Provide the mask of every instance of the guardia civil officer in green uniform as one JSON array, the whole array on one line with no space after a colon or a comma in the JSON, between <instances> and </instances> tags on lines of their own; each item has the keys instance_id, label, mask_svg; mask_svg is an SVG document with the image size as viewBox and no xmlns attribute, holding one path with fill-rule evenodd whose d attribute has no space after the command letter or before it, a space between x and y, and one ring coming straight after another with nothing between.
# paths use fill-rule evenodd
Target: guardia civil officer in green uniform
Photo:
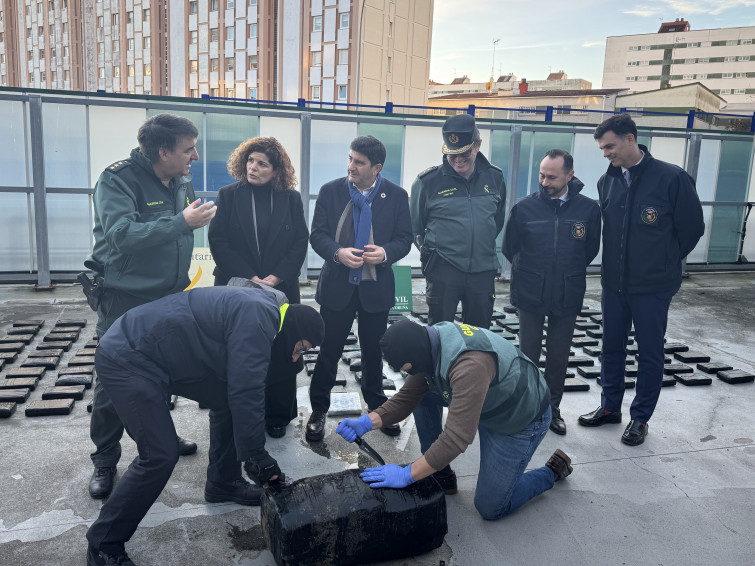
<instances>
[{"instance_id":1,"label":"guardia civil officer in green uniform","mask_svg":"<svg viewBox=\"0 0 755 566\"><path fill-rule=\"evenodd\" d=\"M413 412L423 456L404 467L393 464L366 469L361 477L373 487L401 488L432 474L447 494L457 493L456 477L449 464L473 442L478 432L480 439L480 464L474 502L479 513L485 520L495 520L511 513L570 474L572 470L569 457L557 449L544 466L524 472L540 442L548 431L551 418L550 395L545 379L535 365L507 340L492 332L470 325L446 322L425 327L404 318L387 329L380 343L385 359L393 369L409 372L406 382L394 396L374 411L357 419L345 419L336 430L350 443L368 431L401 421ZM446 425L442 425L442 407L448 407Z\"/></svg>"},{"instance_id":2,"label":"guardia civil officer in green uniform","mask_svg":"<svg viewBox=\"0 0 755 566\"><path fill-rule=\"evenodd\" d=\"M420 252L422 267L427 283L426 295L430 324L442 321L453 321L460 300L462 304L463 322L485 328L489 328L494 302L494 280L500 266L497 255L496 238L503 228L506 209L506 187L501 169L491 164L480 152L481 138L473 117L467 114L460 114L447 119L443 126L443 163L419 174L411 188L410 208L414 241Z\"/></svg>"},{"instance_id":3,"label":"guardia civil officer in green uniform","mask_svg":"<svg viewBox=\"0 0 755 566\"><path fill-rule=\"evenodd\" d=\"M137 137L139 147L131 151L130 158L119 161L107 167L98 180L94 194L94 248L84 265L93 272L103 290L98 309L97 336L101 338L111 325L129 309L183 290L190 284L188 273L193 249L193 230L208 225L216 210L212 201L202 204L195 196L189 172L192 161L199 159L196 147L198 131L188 119L168 114L160 114L150 118L140 127ZM124 428L99 379L95 387L90 428L90 436L97 449L91 456L95 469L89 484L90 495L95 498L106 498L112 490L116 468L121 452L120 441ZM185 455L196 452L196 444L179 438L180 454Z\"/></svg>"}]
</instances>

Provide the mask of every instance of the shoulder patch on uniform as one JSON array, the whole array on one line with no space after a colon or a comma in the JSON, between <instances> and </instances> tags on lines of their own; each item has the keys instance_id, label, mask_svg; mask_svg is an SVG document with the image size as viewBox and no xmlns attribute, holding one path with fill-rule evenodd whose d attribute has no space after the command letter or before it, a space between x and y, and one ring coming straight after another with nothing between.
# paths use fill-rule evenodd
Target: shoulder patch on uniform
<instances>
[{"instance_id":1,"label":"shoulder patch on uniform","mask_svg":"<svg viewBox=\"0 0 755 566\"><path fill-rule=\"evenodd\" d=\"M502 173L502 169L499 167L491 163L490 164L491 169L493 169L501 173Z\"/></svg>"},{"instance_id":2,"label":"shoulder patch on uniform","mask_svg":"<svg viewBox=\"0 0 755 566\"><path fill-rule=\"evenodd\" d=\"M106 170L113 172L117 172L126 167L131 165L131 159L124 159L126 160L121 160L114 163L107 167Z\"/></svg>"},{"instance_id":3,"label":"shoulder patch on uniform","mask_svg":"<svg viewBox=\"0 0 755 566\"><path fill-rule=\"evenodd\" d=\"M437 169L438 169L439 166L435 165L437 166L433 166L429 167L417 175L421 178L425 176L431 172Z\"/></svg>"}]
</instances>

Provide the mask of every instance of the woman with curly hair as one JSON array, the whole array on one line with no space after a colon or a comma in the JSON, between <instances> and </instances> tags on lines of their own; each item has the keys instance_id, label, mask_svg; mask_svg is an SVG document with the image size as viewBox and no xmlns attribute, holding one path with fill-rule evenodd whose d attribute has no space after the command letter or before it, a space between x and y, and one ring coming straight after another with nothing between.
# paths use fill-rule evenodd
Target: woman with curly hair
<instances>
[{"instance_id":1,"label":"woman with curly hair","mask_svg":"<svg viewBox=\"0 0 755 566\"><path fill-rule=\"evenodd\" d=\"M226 285L231 277L240 277L271 286L285 293L291 305L300 302L298 277L305 258L308 244L308 231L304 215L301 195L295 188L297 181L288 153L274 137L256 137L242 143L234 151L228 160L228 172L238 181L220 189L216 202L217 212L208 229L209 244L216 266L214 273L216 286ZM285 357L272 353L266 392L266 428L269 436L280 437L285 434L287 424L297 415L295 375L303 368L301 360L296 364L289 361L284 365L275 362Z\"/></svg>"}]
</instances>

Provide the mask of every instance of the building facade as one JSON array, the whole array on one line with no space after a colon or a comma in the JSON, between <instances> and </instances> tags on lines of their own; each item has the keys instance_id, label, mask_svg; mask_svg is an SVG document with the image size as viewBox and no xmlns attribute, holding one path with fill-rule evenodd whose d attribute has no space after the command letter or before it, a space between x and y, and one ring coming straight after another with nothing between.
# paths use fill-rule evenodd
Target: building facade
<instances>
[{"instance_id":1,"label":"building facade","mask_svg":"<svg viewBox=\"0 0 755 566\"><path fill-rule=\"evenodd\" d=\"M592 83L583 79L569 79L566 73L561 71L557 73L552 73L544 80L536 80L530 81L526 79L518 80L514 74L500 75L494 82L480 82L472 83L467 76L455 79L449 84L430 83L428 94L429 98L454 94L464 94L508 91L511 93L519 88L521 81L527 82L528 92L550 90L592 90Z\"/></svg>"},{"instance_id":2,"label":"building facade","mask_svg":"<svg viewBox=\"0 0 755 566\"><path fill-rule=\"evenodd\" d=\"M699 82L728 102L737 103L755 102L755 26L698 30L692 30L688 22L679 20L662 24L658 33L607 37L602 88L626 88L633 92L640 92Z\"/></svg>"},{"instance_id":3,"label":"building facade","mask_svg":"<svg viewBox=\"0 0 755 566\"><path fill-rule=\"evenodd\" d=\"M171 2L152 0L0 0L0 86L194 97L205 95L232 98L295 101L299 98L323 103L424 104L427 94L434 0L184 0Z\"/></svg>"}]
</instances>

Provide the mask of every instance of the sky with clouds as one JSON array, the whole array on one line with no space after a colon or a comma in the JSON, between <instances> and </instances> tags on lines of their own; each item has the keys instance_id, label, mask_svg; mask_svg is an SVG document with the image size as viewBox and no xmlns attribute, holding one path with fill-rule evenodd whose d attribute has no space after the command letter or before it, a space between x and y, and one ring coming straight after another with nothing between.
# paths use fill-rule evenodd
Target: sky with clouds
<instances>
[{"instance_id":1,"label":"sky with clouds","mask_svg":"<svg viewBox=\"0 0 755 566\"><path fill-rule=\"evenodd\" d=\"M495 75L513 73L520 79L543 80L551 72L564 70L570 78L581 78L591 81L594 88L601 88L605 40L609 36L657 33L661 23L682 18L690 22L692 30L728 27L755 26L755 0L578 0L574 2L547 0L435 0L430 79L442 83L449 83L454 77L467 75L473 83L487 81L493 68ZM496 38L495 60L493 43Z\"/></svg>"}]
</instances>

